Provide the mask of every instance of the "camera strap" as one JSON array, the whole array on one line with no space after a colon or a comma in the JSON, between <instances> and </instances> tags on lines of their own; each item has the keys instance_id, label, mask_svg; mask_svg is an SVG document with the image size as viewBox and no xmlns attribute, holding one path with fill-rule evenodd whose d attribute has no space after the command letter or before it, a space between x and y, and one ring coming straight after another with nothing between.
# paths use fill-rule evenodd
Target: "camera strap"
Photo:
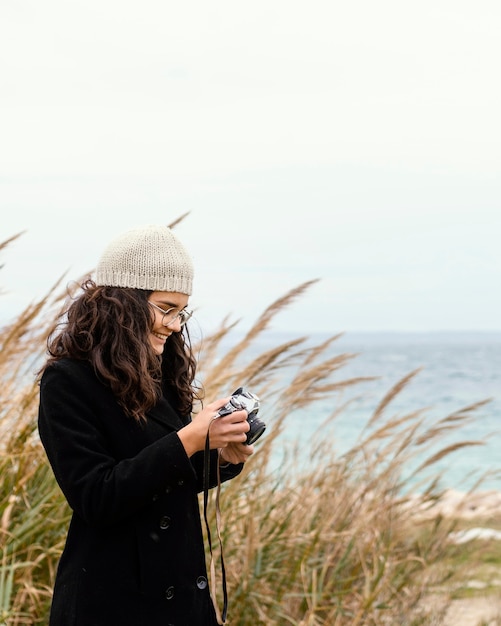
<instances>
[{"instance_id":1,"label":"camera strap","mask_svg":"<svg viewBox=\"0 0 501 626\"><path fill-rule=\"evenodd\" d=\"M215 611L218 624L224 625L226 622L228 603L226 573L224 562L223 547L220 529L221 523L220 498L220 492L221 484L219 463L220 461L220 452L218 449L218 456L216 466L217 483L215 504L216 514L216 527L220 550L222 582L223 594L223 610L221 614L217 601L216 588L216 577L214 560L212 548L212 541L209 521L207 512L208 508L208 497L210 485L210 451L209 430L206 437L204 456L203 483L203 503L204 517L207 533L210 556L210 594Z\"/></svg>"}]
</instances>

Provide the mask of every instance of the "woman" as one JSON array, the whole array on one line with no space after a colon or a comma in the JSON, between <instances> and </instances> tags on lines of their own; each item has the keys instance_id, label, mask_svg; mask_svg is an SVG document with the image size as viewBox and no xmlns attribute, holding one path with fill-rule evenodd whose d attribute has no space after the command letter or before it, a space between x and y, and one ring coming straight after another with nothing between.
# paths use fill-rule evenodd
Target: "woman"
<instances>
[{"instance_id":1,"label":"woman","mask_svg":"<svg viewBox=\"0 0 501 626\"><path fill-rule=\"evenodd\" d=\"M217 623L209 592L197 493L203 489L204 448L208 432L210 439L210 482L215 485L219 462L222 482L239 474L254 448L244 444L249 427L244 409L215 420L216 411L230 399L226 397L207 404L192 420L190 416L195 396L193 384L196 366L185 325L191 314L186 309L192 289L193 264L185 248L167 226L148 226L126 232L110 243L98 263L95 280L83 283L81 293L70 305L57 332L49 340L49 356L42 372L40 387L39 432L54 474L73 512L66 543L57 572L49 626L205 626Z\"/></svg>"}]
</instances>

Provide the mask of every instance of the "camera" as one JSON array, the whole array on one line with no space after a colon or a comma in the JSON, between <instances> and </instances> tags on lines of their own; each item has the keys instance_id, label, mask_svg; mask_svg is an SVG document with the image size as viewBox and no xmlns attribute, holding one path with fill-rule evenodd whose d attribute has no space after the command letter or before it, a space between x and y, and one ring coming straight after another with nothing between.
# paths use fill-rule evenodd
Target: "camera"
<instances>
[{"instance_id":1,"label":"camera","mask_svg":"<svg viewBox=\"0 0 501 626\"><path fill-rule=\"evenodd\" d=\"M256 417L260 406L260 399L254 394L240 387L232 395L229 402L218 410L217 416L221 417L243 409L248 412L247 421L251 429L247 433L246 445L251 445L262 435L266 428L265 424Z\"/></svg>"}]
</instances>

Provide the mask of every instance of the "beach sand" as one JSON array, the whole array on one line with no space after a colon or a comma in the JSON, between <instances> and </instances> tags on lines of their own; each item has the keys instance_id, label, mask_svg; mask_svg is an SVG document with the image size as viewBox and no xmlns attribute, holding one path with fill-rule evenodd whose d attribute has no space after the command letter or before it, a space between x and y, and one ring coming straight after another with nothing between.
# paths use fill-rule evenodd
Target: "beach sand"
<instances>
[{"instance_id":1,"label":"beach sand","mask_svg":"<svg viewBox=\"0 0 501 626\"><path fill-rule=\"evenodd\" d=\"M412 506L415 511L425 517L433 517L440 514L446 517L453 517L464 520L487 519L501 519L501 491L492 490L486 491L480 491L469 494L452 489L447 489L443 493L432 507L429 503L423 504L421 496L417 494L409 498L408 505Z\"/></svg>"},{"instance_id":2,"label":"beach sand","mask_svg":"<svg viewBox=\"0 0 501 626\"><path fill-rule=\"evenodd\" d=\"M458 518L475 524L475 526L453 534L451 539L459 544L472 539L498 540L501 553L501 533L498 528L489 528L489 520L501 520L501 492L495 491L488 491L466 494L453 490L448 490L443 497L429 512L435 514L439 512L445 516ZM484 596L456 599L451 602L442 626L501 626L501 570L496 578L491 581L491 591ZM469 581L473 590L477 584L475 580ZM498 592L492 592L492 587L499 588Z\"/></svg>"},{"instance_id":3,"label":"beach sand","mask_svg":"<svg viewBox=\"0 0 501 626\"><path fill-rule=\"evenodd\" d=\"M447 612L446 616L443 622L443 626L497 626L501 625L501 595L498 599L488 596L481 598L458 599L453 601Z\"/></svg>"}]
</instances>

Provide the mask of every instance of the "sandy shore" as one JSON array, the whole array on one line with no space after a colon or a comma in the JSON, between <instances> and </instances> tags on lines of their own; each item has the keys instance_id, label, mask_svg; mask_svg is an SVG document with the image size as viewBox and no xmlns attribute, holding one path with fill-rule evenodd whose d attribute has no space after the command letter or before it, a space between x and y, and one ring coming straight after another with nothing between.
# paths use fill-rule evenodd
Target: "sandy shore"
<instances>
[{"instance_id":1,"label":"sandy shore","mask_svg":"<svg viewBox=\"0 0 501 626\"><path fill-rule=\"evenodd\" d=\"M501 598L484 597L486 598L457 599L453 601L444 619L443 626L499 626L501 623Z\"/></svg>"},{"instance_id":2,"label":"sandy shore","mask_svg":"<svg viewBox=\"0 0 501 626\"><path fill-rule=\"evenodd\" d=\"M412 496L410 503L412 508L416 507L419 514L432 517L440 514L446 517L461 519L468 522L468 527L473 521L479 524L457 532L451 535L451 540L459 544L475 539L497 540L501 549L501 531L499 523L501 519L501 492L492 490L467 494L452 489L446 491L440 499L433 505L423 503L420 496ZM491 585L499 588L499 593L490 594L483 597L464 598L453 600L443 621L442 626L501 626L501 570L498 579L490 581ZM489 522L496 523L496 528L491 528ZM476 581L471 581L473 589Z\"/></svg>"},{"instance_id":3,"label":"sandy shore","mask_svg":"<svg viewBox=\"0 0 501 626\"><path fill-rule=\"evenodd\" d=\"M412 506L417 508L422 515L431 516L439 514L448 517L454 517L471 520L476 519L501 519L501 491L489 490L467 494L451 489L444 492L441 498L432 505L428 503L423 504L422 499L420 495L411 496L409 503Z\"/></svg>"}]
</instances>

